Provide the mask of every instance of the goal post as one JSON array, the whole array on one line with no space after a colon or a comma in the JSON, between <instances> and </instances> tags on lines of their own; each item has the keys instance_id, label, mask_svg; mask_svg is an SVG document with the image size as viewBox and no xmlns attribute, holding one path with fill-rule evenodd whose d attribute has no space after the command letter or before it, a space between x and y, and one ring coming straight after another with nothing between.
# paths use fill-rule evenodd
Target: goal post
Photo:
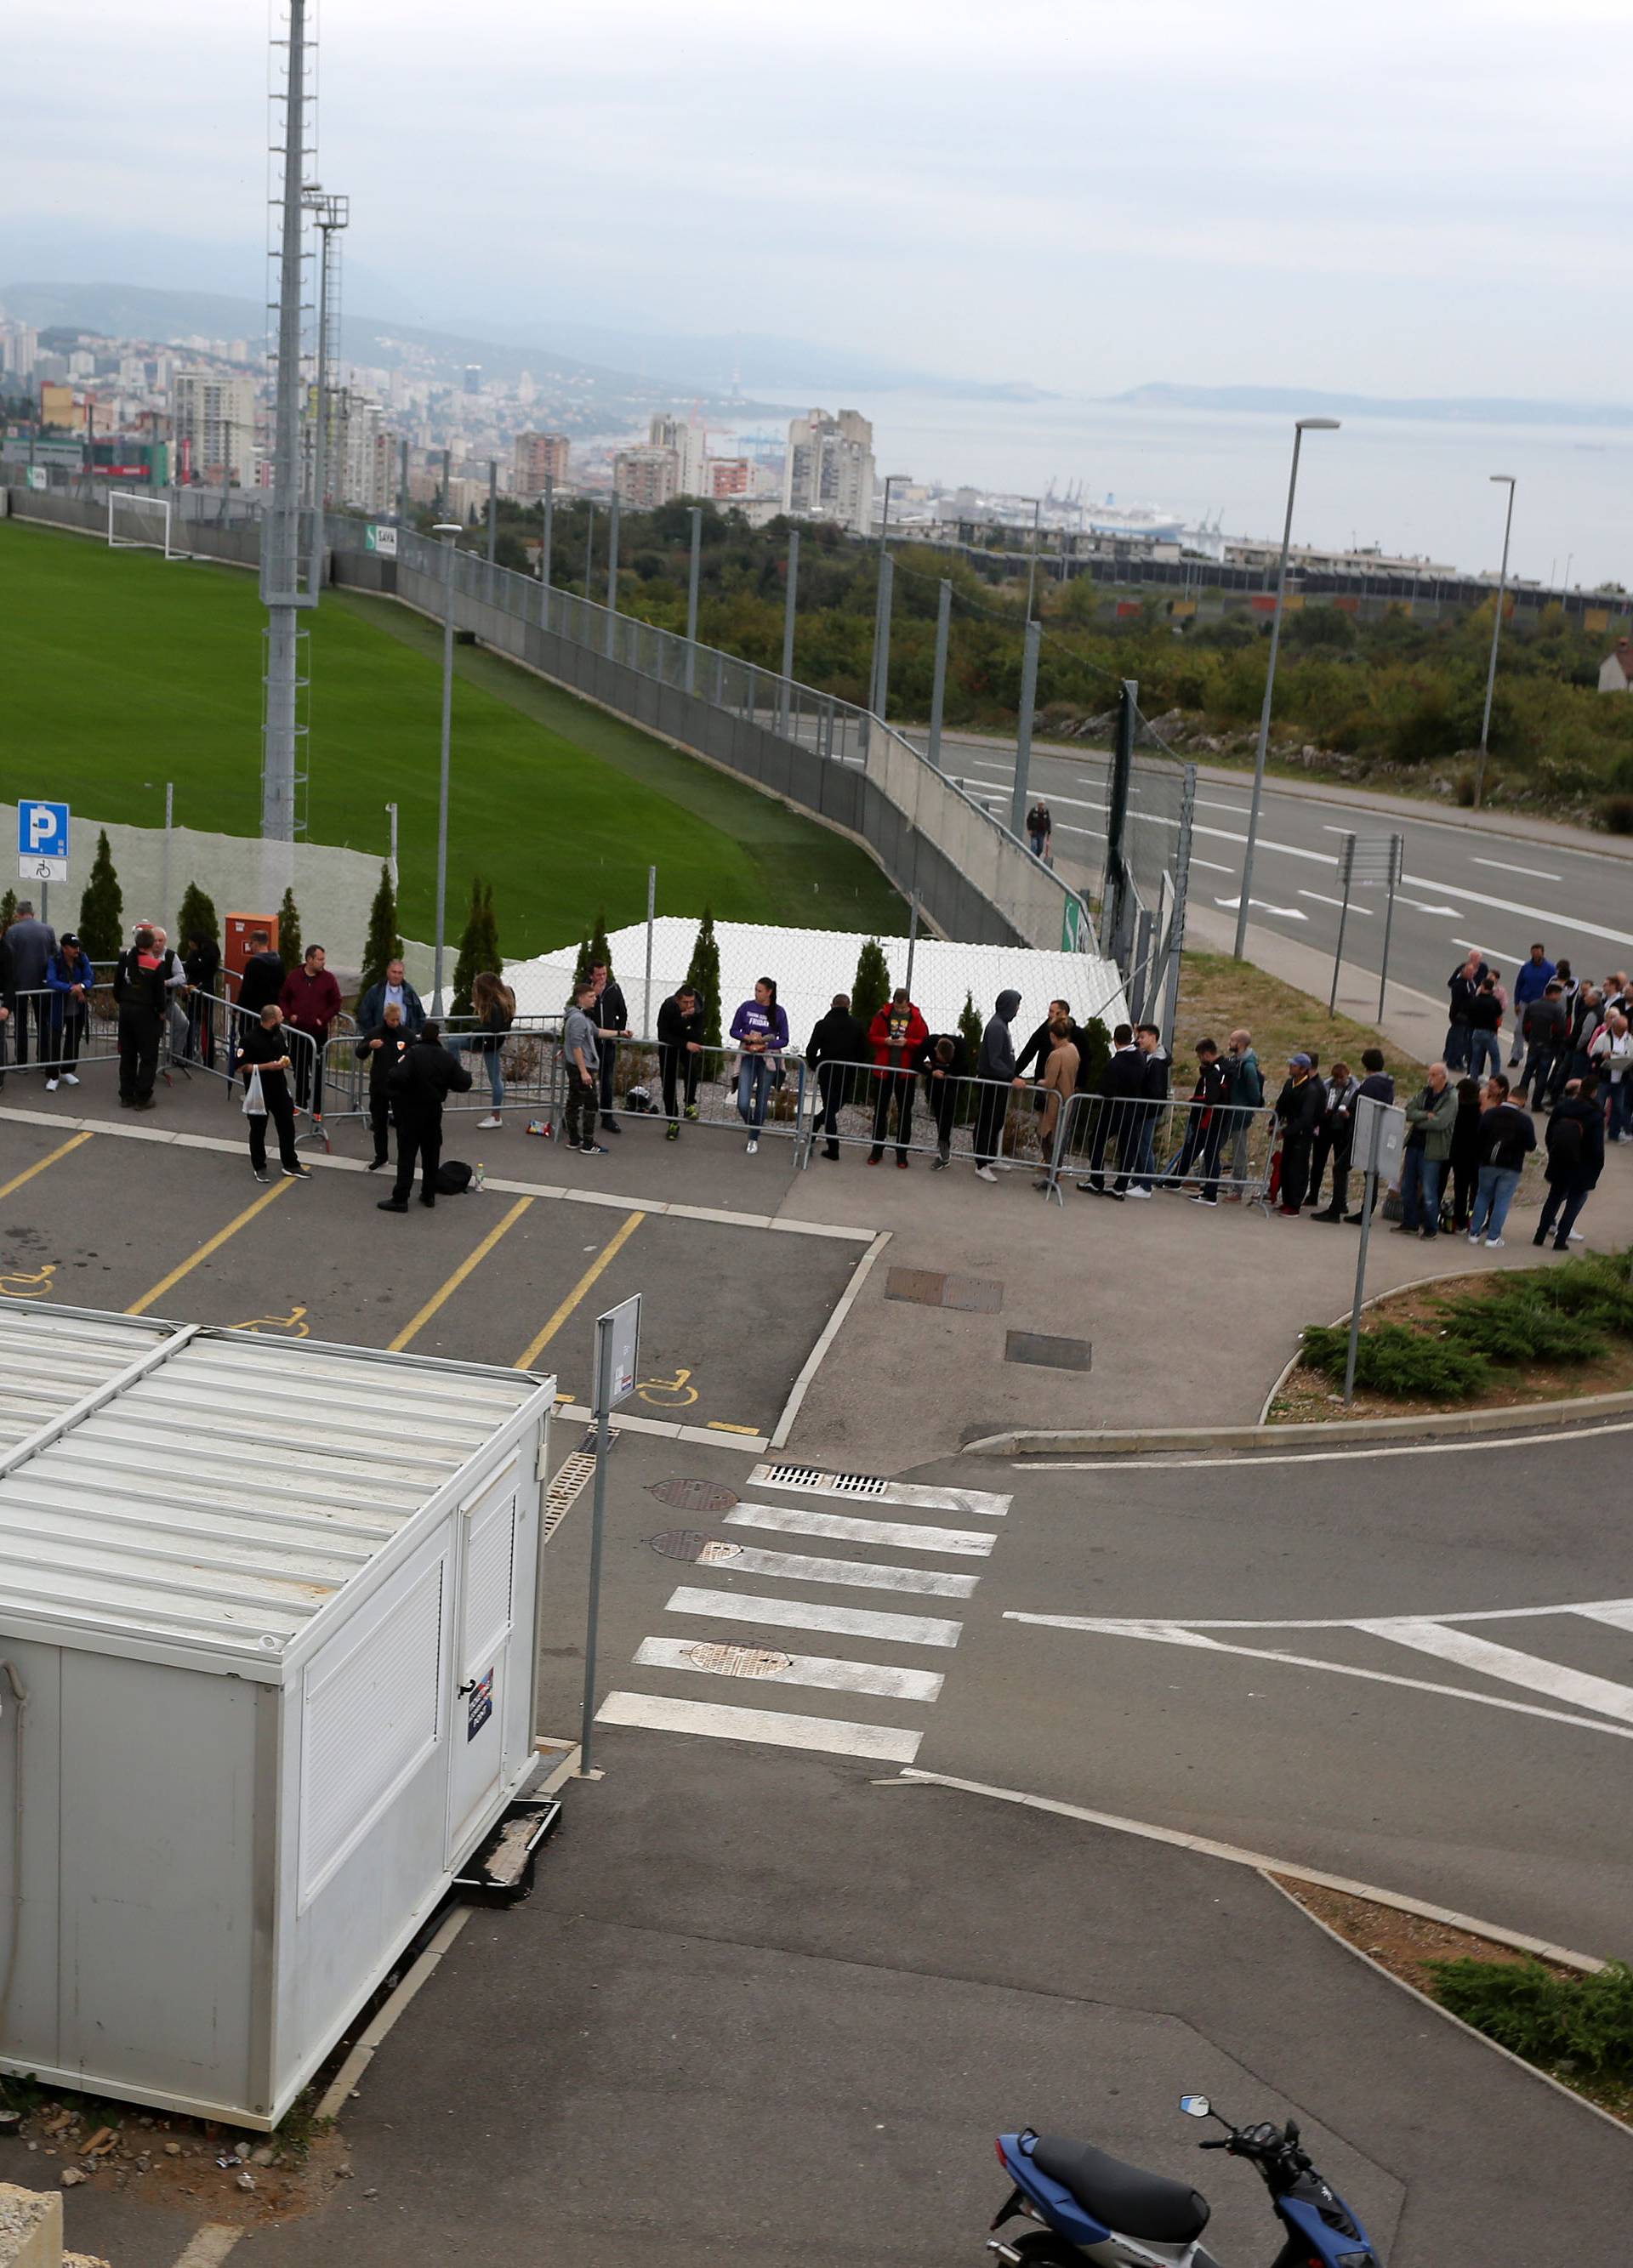
<instances>
[{"instance_id":1,"label":"goal post","mask_svg":"<svg viewBox=\"0 0 1633 2268\"><path fill-rule=\"evenodd\" d=\"M172 545L173 511L170 499L138 492L110 490L107 498L107 541L110 548L148 548L159 550L167 560L187 556Z\"/></svg>"}]
</instances>

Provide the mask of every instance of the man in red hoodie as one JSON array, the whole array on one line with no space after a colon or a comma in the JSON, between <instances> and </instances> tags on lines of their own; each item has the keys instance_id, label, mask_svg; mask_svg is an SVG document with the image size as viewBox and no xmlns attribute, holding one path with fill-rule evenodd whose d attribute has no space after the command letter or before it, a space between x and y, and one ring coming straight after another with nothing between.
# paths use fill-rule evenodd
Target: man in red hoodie
<instances>
[{"instance_id":1,"label":"man in red hoodie","mask_svg":"<svg viewBox=\"0 0 1633 2268\"><path fill-rule=\"evenodd\" d=\"M284 1025L307 1036L312 1046L298 1044L292 1049L298 1107L304 1108L310 1104L321 1114L321 1091L314 1098L314 1068L321 1064L322 1049L334 1020L341 1011L342 997L337 980L327 970L325 949L318 945L307 947L302 967L285 978L278 1000Z\"/></svg>"},{"instance_id":2,"label":"man in red hoodie","mask_svg":"<svg viewBox=\"0 0 1633 2268\"><path fill-rule=\"evenodd\" d=\"M867 1163L880 1164L888 1132L891 1101L896 1106L896 1160L898 1169L907 1169L914 1086L913 1067L928 1038L928 1027L920 1011L911 1003L905 988L898 988L875 1016L868 1034L876 1070L877 1087L873 1124L873 1145Z\"/></svg>"}]
</instances>

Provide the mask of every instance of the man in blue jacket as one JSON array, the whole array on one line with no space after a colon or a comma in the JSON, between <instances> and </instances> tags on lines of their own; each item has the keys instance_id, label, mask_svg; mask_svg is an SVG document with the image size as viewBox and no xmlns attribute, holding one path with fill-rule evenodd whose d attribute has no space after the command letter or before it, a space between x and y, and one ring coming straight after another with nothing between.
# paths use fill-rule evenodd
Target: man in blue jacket
<instances>
[{"instance_id":1,"label":"man in blue jacket","mask_svg":"<svg viewBox=\"0 0 1633 2268\"><path fill-rule=\"evenodd\" d=\"M405 1034L411 1043L425 1025L425 1013L420 997L407 981L404 962L399 958L388 961L384 978L372 986L363 997L357 1012L358 1029L366 1034L384 1024L384 1011L388 1003L399 1005Z\"/></svg>"},{"instance_id":2,"label":"man in blue jacket","mask_svg":"<svg viewBox=\"0 0 1633 2268\"><path fill-rule=\"evenodd\" d=\"M1548 985L1555 977L1555 964L1546 957L1546 947L1539 942L1531 946L1528 958L1517 973L1512 997L1514 1024L1510 1068L1520 1063L1525 1046L1524 1013L1526 1005L1543 998Z\"/></svg>"}]
</instances>

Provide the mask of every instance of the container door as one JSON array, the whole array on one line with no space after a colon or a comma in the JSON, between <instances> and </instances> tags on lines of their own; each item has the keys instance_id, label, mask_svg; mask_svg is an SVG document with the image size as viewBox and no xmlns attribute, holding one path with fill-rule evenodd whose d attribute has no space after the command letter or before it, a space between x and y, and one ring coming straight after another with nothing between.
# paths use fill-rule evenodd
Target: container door
<instances>
[{"instance_id":1,"label":"container door","mask_svg":"<svg viewBox=\"0 0 1633 2268\"><path fill-rule=\"evenodd\" d=\"M450 1725L449 1863L462 1859L506 1776L506 1692L513 1625L514 1567L518 1494L517 1467L514 1462L462 1510L459 1525L460 1598L455 1690Z\"/></svg>"}]
</instances>

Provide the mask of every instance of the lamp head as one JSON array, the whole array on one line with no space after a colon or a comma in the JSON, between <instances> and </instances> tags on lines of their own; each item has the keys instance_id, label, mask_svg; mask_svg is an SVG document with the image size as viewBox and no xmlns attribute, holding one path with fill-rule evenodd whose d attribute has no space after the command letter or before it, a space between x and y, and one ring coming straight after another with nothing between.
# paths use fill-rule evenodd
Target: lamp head
<instances>
[{"instance_id":1,"label":"lamp head","mask_svg":"<svg viewBox=\"0 0 1633 2268\"><path fill-rule=\"evenodd\" d=\"M1332 418L1317 416L1296 419L1297 428L1301 431L1340 431L1341 421Z\"/></svg>"},{"instance_id":2,"label":"lamp head","mask_svg":"<svg viewBox=\"0 0 1633 2268\"><path fill-rule=\"evenodd\" d=\"M1496 475L1489 476L1489 481L1496 484L1507 484L1512 489L1516 484L1516 476L1505 475Z\"/></svg>"},{"instance_id":3,"label":"lamp head","mask_svg":"<svg viewBox=\"0 0 1633 2268\"><path fill-rule=\"evenodd\" d=\"M438 523L433 526L432 534L443 536L453 536L462 533L462 526L457 523Z\"/></svg>"}]
</instances>

